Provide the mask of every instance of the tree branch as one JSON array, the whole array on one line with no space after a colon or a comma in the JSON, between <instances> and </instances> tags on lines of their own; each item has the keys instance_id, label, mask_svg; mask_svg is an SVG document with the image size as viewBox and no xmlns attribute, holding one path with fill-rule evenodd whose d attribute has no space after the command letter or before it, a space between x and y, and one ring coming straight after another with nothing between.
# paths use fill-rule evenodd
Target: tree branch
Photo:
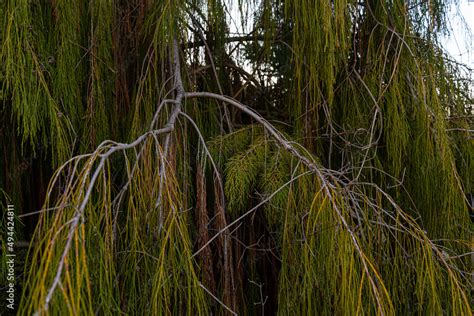
<instances>
[{"instance_id":1,"label":"tree branch","mask_svg":"<svg viewBox=\"0 0 474 316\"><path fill-rule=\"evenodd\" d=\"M96 150L94 156L101 158L99 164L92 175L91 179L81 203L70 222L70 226L65 247L64 247L53 282L47 293L44 306L44 311L48 310L49 304L56 289L61 282L61 277L64 267L66 258L71 247L74 234L79 224L79 221L83 216L85 208L90 199L94 185L102 170L107 159L114 153L120 150L125 150L133 148L137 146L145 140L149 135L168 134L167 137L169 140L169 133L173 132L177 117L181 111L181 102L185 95L180 72L179 54L177 41L173 40L173 51L175 87L177 93L173 102L175 106L171 114L165 127L157 130L152 130L142 135L130 144L118 143L113 142L110 148L103 154L99 153L104 149L105 145L109 146L108 142L102 142L103 146L99 146ZM36 310L35 315L39 315L40 310Z\"/></svg>"}]
</instances>

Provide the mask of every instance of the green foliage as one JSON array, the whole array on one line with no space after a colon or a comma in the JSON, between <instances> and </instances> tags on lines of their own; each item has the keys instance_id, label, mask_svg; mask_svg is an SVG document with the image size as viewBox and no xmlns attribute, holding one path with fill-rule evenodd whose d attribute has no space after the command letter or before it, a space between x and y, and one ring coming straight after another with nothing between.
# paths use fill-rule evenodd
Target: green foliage
<instances>
[{"instance_id":1,"label":"green foliage","mask_svg":"<svg viewBox=\"0 0 474 316\"><path fill-rule=\"evenodd\" d=\"M139 310L151 314L188 314L207 315L207 299L197 277L195 263L191 256L192 246L188 229L189 213L185 211L178 197L181 193L171 170L167 170L166 178L160 178L161 159L154 154L162 149L149 137L144 144L142 155L137 159L136 155L126 153L123 162L130 174L133 165L137 164L136 172L126 188L121 193L119 200L111 200L114 196L111 183L112 167L107 163L99 172L93 194L76 229L70 230L72 224L70 219L75 210L71 204L81 200L92 180L92 170L100 155L106 152L106 146L83 161L79 159L70 162L79 178L68 184L62 197L59 206L51 216L47 214L40 219L38 233L44 230L46 234L37 236L38 244L31 260L41 264L30 266L26 286L30 290L24 293L19 310L20 314L30 314L37 310L40 314L68 311L89 314L99 313L112 314L118 311L133 313ZM63 282L59 290L48 300L47 287L53 283L68 239L72 231L72 247L65 257ZM124 203L124 211L119 214L114 209L115 203ZM62 174L56 173L54 180L59 180ZM64 221L70 223L64 227ZM46 300L50 305L43 305ZM156 203L157 199L161 200L160 204Z\"/></svg>"},{"instance_id":2,"label":"green foliage","mask_svg":"<svg viewBox=\"0 0 474 316\"><path fill-rule=\"evenodd\" d=\"M104 140L110 138L111 135L120 135L115 129L112 133L112 128L117 128L118 124L118 119L113 113L118 110L114 105L113 86L109 83L115 81L115 75L116 71L113 59L113 43L111 30L114 28L115 10L113 1L108 0L104 1L91 2L89 8L91 16L90 22L90 26L91 31L88 38L90 50L87 109L86 116L90 125L95 127L92 131L86 131L84 138L89 137L92 144L84 144L86 148L94 147Z\"/></svg>"},{"instance_id":3,"label":"green foliage","mask_svg":"<svg viewBox=\"0 0 474 316\"><path fill-rule=\"evenodd\" d=\"M258 138L251 144L249 148L242 152L232 156L226 164L225 181L225 194L228 199L227 205L228 211L231 214L239 213L247 208L248 201L251 200L252 192L256 185L257 178L263 167L266 159L266 150L264 138Z\"/></svg>"},{"instance_id":4,"label":"green foliage","mask_svg":"<svg viewBox=\"0 0 474 316\"><path fill-rule=\"evenodd\" d=\"M292 173L291 162L291 158L287 153L277 149L272 154L264 170L260 176L259 188L264 197L269 196L278 190L279 190L264 206L265 217L271 227L276 227L280 230L284 222L285 209L287 205L290 192L290 190L286 184L290 179Z\"/></svg>"},{"instance_id":5,"label":"green foliage","mask_svg":"<svg viewBox=\"0 0 474 316\"><path fill-rule=\"evenodd\" d=\"M0 56L2 63L2 71L4 75L2 91L5 96L3 102L10 103L12 111L19 124L18 134L22 135L23 143L28 142L34 147L39 143L49 147L54 154L54 166L58 162L63 161L70 153L70 137L71 127L69 119L63 112L58 102L53 98L48 81L49 75L45 70L47 62L46 56L39 56L37 52L45 44L41 27L42 26L33 14L29 1L6 1L2 4L3 20L2 42Z\"/></svg>"},{"instance_id":6,"label":"green foliage","mask_svg":"<svg viewBox=\"0 0 474 316\"><path fill-rule=\"evenodd\" d=\"M216 163L219 168L223 168L225 162L238 153L244 151L256 138L260 139L261 137L262 129L257 126L252 125L245 128L239 129L233 132L218 136L212 140L208 144L209 150L212 157L215 157Z\"/></svg>"},{"instance_id":7,"label":"green foliage","mask_svg":"<svg viewBox=\"0 0 474 316\"><path fill-rule=\"evenodd\" d=\"M365 314L472 314L472 264L469 260L473 228L465 195L474 190L474 144L472 140L472 78L446 56L438 42L438 35L446 30L446 10L451 1L318 1L296 0L228 1L215 0L149 1L1 1L0 84L1 122L11 122L12 131L0 130L0 136L15 136L8 142L1 140L6 153L0 165L19 179L7 194L21 200L19 189L30 171L58 168L51 178L34 179L49 188L38 194L42 207L27 262L19 314L144 314L161 315L251 313L290 315ZM181 88L188 92L208 91L229 96L228 104L182 94ZM43 156L32 155L32 167L23 171L17 148L40 152ZM231 34L233 23L254 27L249 34ZM234 21L229 12L240 12L242 21Z\"/></svg>"}]
</instances>

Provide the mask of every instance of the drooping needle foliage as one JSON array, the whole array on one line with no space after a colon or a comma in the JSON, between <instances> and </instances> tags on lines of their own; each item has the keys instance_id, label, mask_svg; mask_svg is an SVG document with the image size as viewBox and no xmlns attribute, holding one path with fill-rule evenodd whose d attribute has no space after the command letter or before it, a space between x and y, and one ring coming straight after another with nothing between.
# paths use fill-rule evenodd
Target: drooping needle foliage
<instances>
[{"instance_id":1,"label":"drooping needle foliage","mask_svg":"<svg viewBox=\"0 0 474 316\"><path fill-rule=\"evenodd\" d=\"M8 0L0 2L0 81L2 165L0 184L27 222L22 235L31 239L20 288L19 315L94 314L180 315L239 314L320 315L395 314L472 315L472 195L474 191L473 84L470 69L451 60L440 44L440 35L447 32L447 12L452 3L446 0L425 1L191 0L74 1Z\"/></svg>"}]
</instances>

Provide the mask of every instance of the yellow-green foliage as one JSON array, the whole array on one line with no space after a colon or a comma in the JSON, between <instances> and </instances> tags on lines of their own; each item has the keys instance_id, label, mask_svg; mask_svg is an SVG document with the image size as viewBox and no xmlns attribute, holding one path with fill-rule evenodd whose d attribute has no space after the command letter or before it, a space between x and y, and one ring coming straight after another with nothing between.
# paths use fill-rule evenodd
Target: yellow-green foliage
<instances>
[{"instance_id":1,"label":"yellow-green foliage","mask_svg":"<svg viewBox=\"0 0 474 316\"><path fill-rule=\"evenodd\" d=\"M292 53L293 51L292 61L294 65L294 86L292 91L296 101L292 106L293 110L291 114L295 116L297 125L302 135L319 124L319 112L323 105L332 108L337 75L340 70L345 68L349 55L349 49L351 44L349 16L349 9L354 1L338 0L332 2L326 1L315 1L297 0L295 1L284 1L285 12L286 18L293 23ZM305 115L312 117L308 121L297 119Z\"/></svg>"},{"instance_id":2,"label":"yellow-green foliage","mask_svg":"<svg viewBox=\"0 0 474 316\"><path fill-rule=\"evenodd\" d=\"M225 185L224 189L227 197L227 207L230 214L238 213L246 209L252 196L252 192L255 187L258 176L264 166L266 159L266 144L265 139L262 137L256 139L247 149L232 156L226 164L225 179Z\"/></svg>"},{"instance_id":3,"label":"yellow-green foliage","mask_svg":"<svg viewBox=\"0 0 474 316\"><path fill-rule=\"evenodd\" d=\"M209 142L208 145L211 156L215 159L216 163L219 168L223 168L226 161L231 157L240 152L244 150L257 138L261 138L262 129L257 126L249 126L249 127L236 130L236 131L217 137Z\"/></svg>"},{"instance_id":4,"label":"yellow-green foliage","mask_svg":"<svg viewBox=\"0 0 474 316\"><path fill-rule=\"evenodd\" d=\"M19 144L4 146L12 151L0 163L16 175L22 162L14 155L16 148L39 149L52 163L31 155L36 175L61 165L53 175L48 188L26 266L19 314L85 314L202 315L231 313L295 315L429 314L472 315L471 264L472 226L465 194L474 191L474 144L472 140L472 99L469 95L469 79L460 78L462 68L449 61L438 44L438 33L444 30L448 1L374 1L242 0L231 2L222 0L46 1L9 0L1 2L0 93L2 123L14 119ZM237 10L246 18L255 10L255 21L236 21L255 27L249 35L231 34L229 13ZM227 102L181 94L180 77L186 92L205 91L228 95ZM176 122L170 123L178 96L182 98ZM216 280L201 280L204 270ZM198 164L205 166L205 172L195 175ZM138 141L132 146L119 142Z\"/></svg>"},{"instance_id":5,"label":"yellow-green foliage","mask_svg":"<svg viewBox=\"0 0 474 316\"><path fill-rule=\"evenodd\" d=\"M298 202L289 195L282 248L282 259L285 263L280 271L279 306L279 314L368 314L423 313L436 314L444 312L459 314L470 313L469 301L465 287L462 283L463 274L449 268L453 262L430 241L426 234L410 216L397 207L388 213L381 209L369 211L369 200L361 201L360 208L354 208L338 197L337 191L333 191L334 196L330 198L324 194L319 182L315 188L314 198L311 207L303 214L295 214L293 210L298 207ZM379 194L379 203L387 197ZM442 303L445 296L450 303ZM305 226L300 224L304 220Z\"/></svg>"},{"instance_id":6,"label":"yellow-green foliage","mask_svg":"<svg viewBox=\"0 0 474 316\"><path fill-rule=\"evenodd\" d=\"M269 196L278 190L279 190L264 206L265 217L270 225L278 227L280 230L284 220L285 209L288 201L290 190L286 183L289 181L293 171L291 168L291 157L285 152L281 150L275 150L272 153L260 177L259 189L264 195L264 197Z\"/></svg>"},{"instance_id":7,"label":"yellow-green foliage","mask_svg":"<svg viewBox=\"0 0 474 316\"><path fill-rule=\"evenodd\" d=\"M449 96L457 89L443 64L443 55L433 47L433 40L413 35L408 25L410 21L405 6L397 2L391 5L382 1L372 5L370 14L373 19L365 19L360 31L363 40L358 51L362 56L362 70L354 69L340 85L340 93L335 99L335 115L339 124L348 131L343 139L352 142L364 150L354 151L351 146L343 151L352 166L364 166L366 170L354 169L353 175L366 177L367 181L382 182L393 189L391 193L400 198L400 204L414 216L419 216L423 226L432 238L469 238L465 231L460 235L455 226L462 222L469 226L468 212L462 191L472 187L472 172L467 170L472 163L472 142L468 141L468 135L457 135L456 141L448 136L446 119L450 115L460 115L459 124L467 128L466 113L461 106L470 100ZM451 150L462 146L463 151L458 151L458 159ZM384 141L380 147L369 145L375 141ZM458 171L455 167L456 163L462 167ZM375 170L384 170L385 176Z\"/></svg>"},{"instance_id":8,"label":"yellow-green foliage","mask_svg":"<svg viewBox=\"0 0 474 316\"><path fill-rule=\"evenodd\" d=\"M64 109L64 114L73 119L74 126L78 125L78 120L82 118L83 113L82 100L82 88L84 84L84 69L82 42L83 26L86 9L81 1L58 0L53 2L51 16L53 26L55 30L55 38L57 45L56 51L50 57L50 62L54 64L53 77L53 84L55 97Z\"/></svg>"},{"instance_id":9,"label":"yellow-green foliage","mask_svg":"<svg viewBox=\"0 0 474 316\"><path fill-rule=\"evenodd\" d=\"M252 204L248 202L260 195L263 199L272 196L264 208L265 217L270 225L279 227L283 220L284 209L288 198L289 190L286 184L294 171L291 167L291 156L286 152L276 147L274 143L270 142L261 134L261 128L251 127L237 130L230 134L214 139L209 143L209 147L218 164L222 165L221 161L226 161L224 173L225 177L224 188L227 199L227 206L229 214L237 215L248 209Z\"/></svg>"},{"instance_id":10,"label":"yellow-green foliage","mask_svg":"<svg viewBox=\"0 0 474 316\"><path fill-rule=\"evenodd\" d=\"M99 174L92 197L81 217L79 225L72 232L73 239L72 248L65 254L64 267L60 289L54 293L47 309L48 313L63 313L92 314L96 313L113 314L118 312L133 313L140 310L148 314L185 314L208 315L208 301L197 277L195 263L191 256L192 246L188 229L190 213L185 211L177 197L181 194L171 167L165 166L166 178L159 177L162 160L155 154L162 150L151 135L145 142L141 157L137 161L135 155L126 153L124 162L130 175L135 163L138 167L127 188L123 191L121 200L111 200L115 195L112 191L111 181L112 167L106 163ZM27 286L32 290L21 299L20 314L46 313L46 302L49 288L53 283L70 232L71 220L77 209L70 205L82 199L92 178L91 174L100 154L104 154L106 147L84 161L76 160L70 162L77 178L68 184L57 209L41 218L37 234L38 245L33 252L32 260L40 264L30 266ZM122 203L127 204L119 213L116 207ZM56 174L55 179L59 179L62 175Z\"/></svg>"},{"instance_id":11,"label":"yellow-green foliage","mask_svg":"<svg viewBox=\"0 0 474 316\"><path fill-rule=\"evenodd\" d=\"M19 124L18 132L22 137L24 143L28 142L34 149L39 142L44 146L50 147L56 163L65 160L70 152L71 137L70 139L71 125L59 102L54 99L48 83L49 75L45 70L49 58L45 56L39 56L37 52L44 43L42 25L38 16L33 16L29 0L5 1L2 5L2 37L0 56L2 63L3 80L2 93L4 97L3 102L11 104L12 112Z\"/></svg>"},{"instance_id":12,"label":"yellow-green foliage","mask_svg":"<svg viewBox=\"0 0 474 316\"><path fill-rule=\"evenodd\" d=\"M118 126L118 117L115 115L118 110L114 105L114 98L112 92L114 88L110 83L116 80L115 73L120 70L114 68L112 33L115 23L115 7L113 1L108 0L104 1L94 1L89 4L89 8L91 17L90 22L90 32L88 40L90 49L87 109L87 118L94 130L85 132L83 137L89 137L93 147L96 146L102 141L114 135L120 135L116 130L112 134L110 128Z\"/></svg>"}]
</instances>

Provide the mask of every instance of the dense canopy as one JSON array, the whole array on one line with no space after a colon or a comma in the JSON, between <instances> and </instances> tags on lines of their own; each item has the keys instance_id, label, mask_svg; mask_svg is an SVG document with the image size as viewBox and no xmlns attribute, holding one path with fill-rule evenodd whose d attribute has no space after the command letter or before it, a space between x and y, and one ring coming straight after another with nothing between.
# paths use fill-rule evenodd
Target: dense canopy
<instances>
[{"instance_id":1,"label":"dense canopy","mask_svg":"<svg viewBox=\"0 0 474 316\"><path fill-rule=\"evenodd\" d=\"M31 241L20 286L19 314L134 314L141 315L278 314L283 315L378 314L472 315L472 231L470 195L474 190L474 165L472 71L450 59L439 43L440 35L446 33L448 1L370 0L139 0L125 1L7 0L0 2L0 111L2 148L0 184L4 204L14 203L24 225L17 225L18 236Z\"/></svg>"}]
</instances>

